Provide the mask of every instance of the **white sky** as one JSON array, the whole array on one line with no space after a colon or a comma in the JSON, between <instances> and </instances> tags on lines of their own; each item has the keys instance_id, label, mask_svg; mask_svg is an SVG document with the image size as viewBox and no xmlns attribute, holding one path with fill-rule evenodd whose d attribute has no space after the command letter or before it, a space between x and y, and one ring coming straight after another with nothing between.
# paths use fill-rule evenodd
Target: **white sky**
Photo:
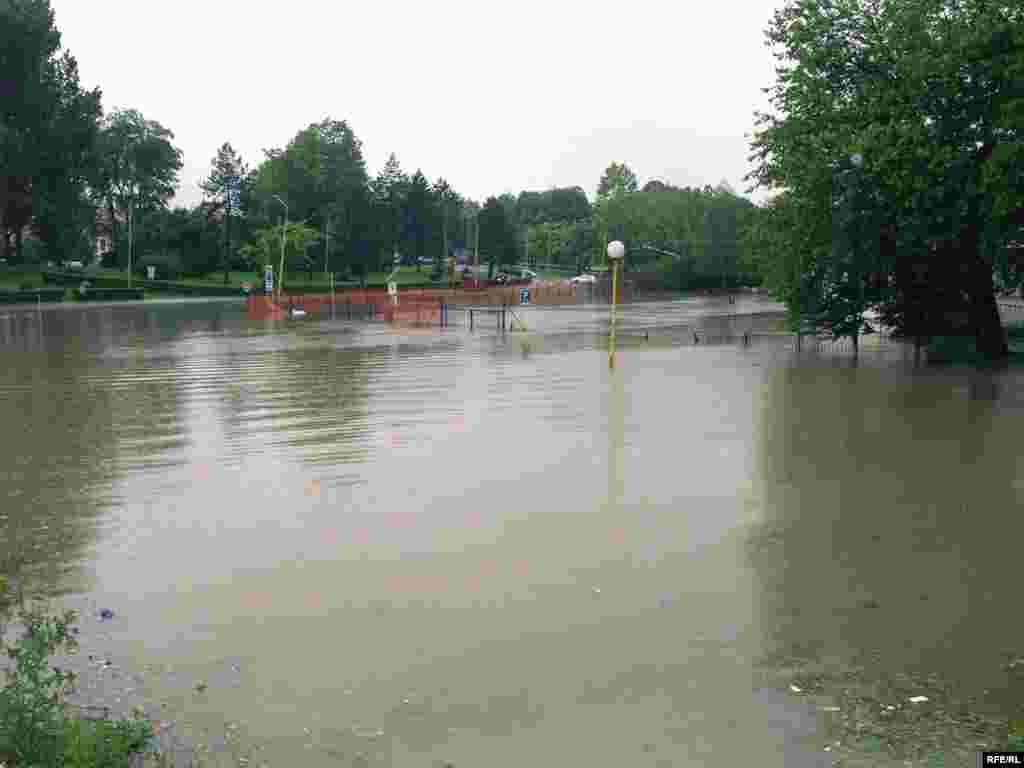
<instances>
[{"instance_id":1,"label":"white sky","mask_svg":"<svg viewBox=\"0 0 1024 768\"><path fill-rule=\"evenodd\" d=\"M432 181L443 175L459 193L480 201L492 194L579 184L592 198L602 172L611 161L627 162L642 184L655 177L679 185L714 185L724 179L742 193L754 110L767 108L767 97L759 91L774 81L773 61L762 34L780 0L724 0L688 3L663 0L485 3L450 0L443 2L243 2L239 0L51 0L63 44L78 60L83 87L101 87L105 109L134 108L172 130L185 159L176 203L193 204L202 198L197 186L221 143L229 140L251 166L261 161L263 148L282 147L302 128L325 117L347 120L361 140L370 175L376 175L392 150L408 173L419 167Z\"/></svg>"}]
</instances>

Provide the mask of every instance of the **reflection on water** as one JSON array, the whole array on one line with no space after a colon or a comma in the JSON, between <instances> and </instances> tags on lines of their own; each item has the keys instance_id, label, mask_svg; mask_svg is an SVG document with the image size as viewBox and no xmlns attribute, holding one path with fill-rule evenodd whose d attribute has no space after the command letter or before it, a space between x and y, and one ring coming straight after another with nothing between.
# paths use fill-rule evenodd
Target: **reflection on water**
<instances>
[{"instance_id":1,"label":"reflection on water","mask_svg":"<svg viewBox=\"0 0 1024 768\"><path fill-rule=\"evenodd\" d=\"M74 308L0 318L3 361L0 418L13 428L0 456L7 501L0 513L1 560L85 608L111 607L118 617L82 641L131 670L156 669L140 687L200 729L231 719L269 765L302 756L303 765L705 764L712 756L779 765L817 765L814 712L758 688L758 661L784 652L845 663L870 657L879 669L939 670L968 686L993 686L1020 619L1011 613L1022 481L1012 437L1021 431L1020 379L912 369L900 349L866 345L857 368L812 350L797 364L777 318L750 300L725 309L706 299L625 307L618 369L608 371L601 308L526 311L527 334L410 331L342 321L249 320L238 303Z\"/></svg>"}]
</instances>

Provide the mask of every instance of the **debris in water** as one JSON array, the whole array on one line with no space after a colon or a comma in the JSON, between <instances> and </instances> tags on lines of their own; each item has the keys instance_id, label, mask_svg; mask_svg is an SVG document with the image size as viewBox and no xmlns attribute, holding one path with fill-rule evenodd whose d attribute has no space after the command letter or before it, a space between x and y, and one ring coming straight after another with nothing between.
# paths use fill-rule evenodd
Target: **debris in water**
<instances>
[{"instance_id":1,"label":"debris in water","mask_svg":"<svg viewBox=\"0 0 1024 768\"><path fill-rule=\"evenodd\" d=\"M823 748L825 752L830 752L831 750L831 746L827 746Z\"/></svg>"},{"instance_id":2,"label":"debris in water","mask_svg":"<svg viewBox=\"0 0 1024 768\"><path fill-rule=\"evenodd\" d=\"M109 609L105 608L100 611L99 617L100 616L100 621L112 619L114 616L114 612Z\"/></svg>"},{"instance_id":3,"label":"debris in water","mask_svg":"<svg viewBox=\"0 0 1024 768\"><path fill-rule=\"evenodd\" d=\"M195 690L199 693L203 693L209 688L205 682L199 682L195 684Z\"/></svg>"},{"instance_id":4,"label":"debris in water","mask_svg":"<svg viewBox=\"0 0 1024 768\"><path fill-rule=\"evenodd\" d=\"M796 685L791 683L789 687L792 692L797 693L801 693L802 689Z\"/></svg>"},{"instance_id":5,"label":"debris in water","mask_svg":"<svg viewBox=\"0 0 1024 768\"><path fill-rule=\"evenodd\" d=\"M884 708L889 711L895 710L895 706L891 705L888 705Z\"/></svg>"},{"instance_id":6,"label":"debris in water","mask_svg":"<svg viewBox=\"0 0 1024 768\"><path fill-rule=\"evenodd\" d=\"M915 696L909 698L908 701L912 703L919 703L929 701L928 697L924 696Z\"/></svg>"},{"instance_id":7,"label":"debris in water","mask_svg":"<svg viewBox=\"0 0 1024 768\"><path fill-rule=\"evenodd\" d=\"M842 710L839 706L826 706L821 708L822 711L831 712L837 712Z\"/></svg>"},{"instance_id":8,"label":"debris in water","mask_svg":"<svg viewBox=\"0 0 1024 768\"><path fill-rule=\"evenodd\" d=\"M592 590L593 595L598 596L601 594L601 589L597 587L593 587Z\"/></svg>"}]
</instances>

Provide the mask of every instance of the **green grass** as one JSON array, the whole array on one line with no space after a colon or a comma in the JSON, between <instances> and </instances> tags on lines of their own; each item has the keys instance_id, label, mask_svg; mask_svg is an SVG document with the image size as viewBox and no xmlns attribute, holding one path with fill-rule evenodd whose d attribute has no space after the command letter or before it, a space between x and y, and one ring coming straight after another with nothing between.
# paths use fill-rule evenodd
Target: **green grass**
<instances>
[{"instance_id":1,"label":"green grass","mask_svg":"<svg viewBox=\"0 0 1024 768\"><path fill-rule=\"evenodd\" d=\"M27 287L32 289L44 287L42 275L39 271L25 272L6 271L8 272L0 272L0 290L15 291Z\"/></svg>"}]
</instances>

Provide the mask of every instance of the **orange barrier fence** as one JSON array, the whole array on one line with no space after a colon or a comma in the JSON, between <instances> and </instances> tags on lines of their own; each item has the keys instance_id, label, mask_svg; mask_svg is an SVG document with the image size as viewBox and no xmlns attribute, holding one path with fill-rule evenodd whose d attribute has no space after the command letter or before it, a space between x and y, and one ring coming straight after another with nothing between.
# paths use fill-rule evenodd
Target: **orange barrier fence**
<instances>
[{"instance_id":1,"label":"orange barrier fence","mask_svg":"<svg viewBox=\"0 0 1024 768\"><path fill-rule=\"evenodd\" d=\"M449 289L419 288L399 289L397 302L382 289L344 289L331 294L283 294L278 300L269 295L249 295L248 308L250 316L256 318L282 316L292 307L303 310L308 314L334 313L334 317L346 317L350 319L381 319L387 322L422 324L436 324L442 322L442 304L447 308L478 306L519 306L521 302L521 290L528 290L528 304L547 306L578 303L575 286L560 284L542 284L526 286L502 286L479 289Z\"/></svg>"}]
</instances>

